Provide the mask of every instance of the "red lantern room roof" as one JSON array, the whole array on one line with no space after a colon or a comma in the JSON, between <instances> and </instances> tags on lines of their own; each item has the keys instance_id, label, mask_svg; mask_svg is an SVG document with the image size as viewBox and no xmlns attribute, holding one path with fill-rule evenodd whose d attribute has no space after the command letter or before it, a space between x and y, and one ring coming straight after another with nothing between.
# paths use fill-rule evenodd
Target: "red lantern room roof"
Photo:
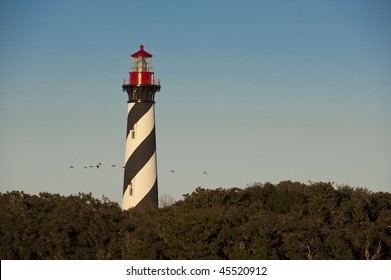
<instances>
[{"instance_id":1,"label":"red lantern room roof","mask_svg":"<svg viewBox=\"0 0 391 280\"><path fill-rule=\"evenodd\" d=\"M144 46L142 45L140 45L140 50L137 52L131 55L131 57L152 57L152 54L148 53L149 52L144 51Z\"/></svg>"}]
</instances>

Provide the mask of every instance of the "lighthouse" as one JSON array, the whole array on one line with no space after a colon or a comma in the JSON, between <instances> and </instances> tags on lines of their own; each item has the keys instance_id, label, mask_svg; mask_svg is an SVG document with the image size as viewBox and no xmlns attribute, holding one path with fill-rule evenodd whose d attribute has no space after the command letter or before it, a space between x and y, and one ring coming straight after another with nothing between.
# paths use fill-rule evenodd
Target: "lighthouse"
<instances>
[{"instance_id":1,"label":"lighthouse","mask_svg":"<svg viewBox=\"0 0 391 280\"><path fill-rule=\"evenodd\" d=\"M155 79L152 64L152 55L144 50L144 46L141 45L139 51L131 55L131 69L129 79L123 81L122 89L127 92L128 98L128 108L126 138L124 176L122 199L122 209L126 210L133 207L141 208L154 207L158 207L157 159L156 154L155 117L154 108L155 100L155 94L160 91L160 81Z\"/></svg>"}]
</instances>

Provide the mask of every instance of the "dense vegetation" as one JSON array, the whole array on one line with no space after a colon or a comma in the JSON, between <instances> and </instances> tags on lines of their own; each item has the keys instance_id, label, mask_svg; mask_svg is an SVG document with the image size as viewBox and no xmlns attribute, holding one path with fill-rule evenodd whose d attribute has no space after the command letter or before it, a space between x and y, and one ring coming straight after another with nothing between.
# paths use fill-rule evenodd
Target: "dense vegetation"
<instances>
[{"instance_id":1,"label":"dense vegetation","mask_svg":"<svg viewBox=\"0 0 391 280\"><path fill-rule=\"evenodd\" d=\"M235 188L210 190L199 187L191 194L184 195L183 199L167 207L156 209L133 209L122 212L119 205L106 199L98 200L87 194L66 197L56 194L42 193L38 196L15 191L0 194L0 259L391 259L391 193L374 193L364 189L345 186L333 187L331 183L316 183L304 184L296 182L285 181L275 185L269 183L252 185L244 189Z\"/></svg>"}]
</instances>

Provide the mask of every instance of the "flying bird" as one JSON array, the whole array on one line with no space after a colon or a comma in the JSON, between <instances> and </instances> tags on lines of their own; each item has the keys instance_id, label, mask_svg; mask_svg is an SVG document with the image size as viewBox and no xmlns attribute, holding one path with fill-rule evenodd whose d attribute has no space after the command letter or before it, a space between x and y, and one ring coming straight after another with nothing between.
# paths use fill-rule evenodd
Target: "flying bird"
<instances>
[{"instance_id":1,"label":"flying bird","mask_svg":"<svg viewBox=\"0 0 391 280\"><path fill-rule=\"evenodd\" d=\"M203 171L203 174L205 175L209 174L205 171Z\"/></svg>"},{"instance_id":2,"label":"flying bird","mask_svg":"<svg viewBox=\"0 0 391 280\"><path fill-rule=\"evenodd\" d=\"M171 173L175 173L175 170L171 170Z\"/></svg>"}]
</instances>

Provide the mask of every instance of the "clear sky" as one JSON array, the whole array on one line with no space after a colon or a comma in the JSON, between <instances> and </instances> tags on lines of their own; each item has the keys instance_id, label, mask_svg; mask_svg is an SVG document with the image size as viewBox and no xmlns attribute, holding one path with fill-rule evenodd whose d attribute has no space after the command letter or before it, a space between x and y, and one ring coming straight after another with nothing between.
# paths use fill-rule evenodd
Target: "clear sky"
<instances>
[{"instance_id":1,"label":"clear sky","mask_svg":"<svg viewBox=\"0 0 391 280\"><path fill-rule=\"evenodd\" d=\"M156 121L159 191L178 199L200 186L208 188L227 187L244 187L255 182L308 181L331 181L356 187L366 187L373 191L391 191L391 1L354 0L306 1L208 1L204 0L178 1L40 1L0 0L0 191L21 190L31 194L44 191L66 195L92 192L97 199L103 196L121 203L127 110L127 96L122 91L122 79L129 77L130 57L143 43L146 51L152 53L155 76L161 80L162 87L156 98ZM102 162L102 168L82 168Z\"/></svg>"}]
</instances>

